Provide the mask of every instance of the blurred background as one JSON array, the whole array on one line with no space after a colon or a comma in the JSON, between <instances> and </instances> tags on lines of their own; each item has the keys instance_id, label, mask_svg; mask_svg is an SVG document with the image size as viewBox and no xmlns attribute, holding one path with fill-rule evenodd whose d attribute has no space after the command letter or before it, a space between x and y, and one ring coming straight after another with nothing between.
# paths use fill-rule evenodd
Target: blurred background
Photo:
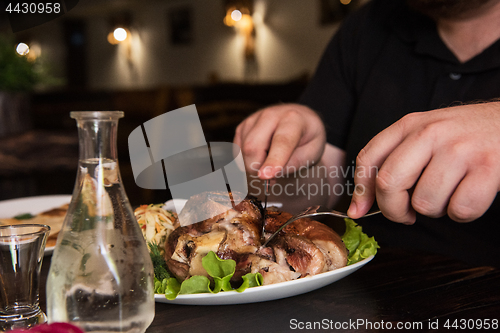
<instances>
[{"instance_id":1,"label":"blurred background","mask_svg":"<svg viewBox=\"0 0 500 333\"><path fill-rule=\"evenodd\" d=\"M131 131L153 117L186 105L196 104L207 141L232 141L236 125L250 114L267 105L296 101L315 69L325 47L345 16L358 8L365 0L81 0L72 2L75 6L56 19L16 32L4 11L0 14L0 200L46 194L71 194L74 186L78 156L78 141L75 121L69 117L69 111L92 110L123 110L126 116L119 123L118 145L120 168L126 191L133 205L162 202L171 198L168 190L150 190L139 188L134 182L128 154L127 138ZM1 1L3 11L9 1Z\"/></svg>"}]
</instances>

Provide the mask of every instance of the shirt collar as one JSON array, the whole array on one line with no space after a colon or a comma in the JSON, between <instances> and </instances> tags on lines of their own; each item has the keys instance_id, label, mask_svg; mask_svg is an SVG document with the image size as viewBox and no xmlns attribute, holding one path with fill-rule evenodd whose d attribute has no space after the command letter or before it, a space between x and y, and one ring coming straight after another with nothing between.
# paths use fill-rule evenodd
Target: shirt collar
<instances>
[{"instance_id":1,"label":"shirt collar","mask_svg":"<svg viewBox=\"0 0 500 333\"><path fill-rule=\"evenodd\" d=\"M465 73L476 73L490 70L496 68L500 68L500 39L474 58L462 64L443 42L439 36L437 30L434 20L409 8L405 3L405 1L401 1L401 5L393 13L394 19L390 21L391 28L402 41L413 44L415 53L419 55L431 57L444 63L456 72Z\"/></svg>"}]
</instances>

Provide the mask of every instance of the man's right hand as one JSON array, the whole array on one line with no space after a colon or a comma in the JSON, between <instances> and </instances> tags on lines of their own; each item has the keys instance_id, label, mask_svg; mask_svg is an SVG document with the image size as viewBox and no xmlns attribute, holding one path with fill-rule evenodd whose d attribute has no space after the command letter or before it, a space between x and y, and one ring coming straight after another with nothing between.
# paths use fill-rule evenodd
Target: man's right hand
<instances>
[{"instance_id":1,"label":"man's right hand","mask_svg":"<svg viewBox=\"0 0 500 333\"><path fill-rule=\"evenodd\" d=\"M325 129L321 119L314 111L305 106L297 104L282 104L263 109L251 115L238 126L236 130L234 141L241 149L243 154L246 170L257 175L262 179L272 179L285 168L291 167L296 169L305 165L312 165L319 162L325 149L326 137Z\"/></svg>"}]
</instances>

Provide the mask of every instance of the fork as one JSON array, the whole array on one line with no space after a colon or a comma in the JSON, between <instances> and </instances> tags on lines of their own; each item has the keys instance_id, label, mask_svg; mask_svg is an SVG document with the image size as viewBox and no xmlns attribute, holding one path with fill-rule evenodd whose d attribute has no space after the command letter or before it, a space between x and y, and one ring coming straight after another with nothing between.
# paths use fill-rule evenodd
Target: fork
<instances>
[{"instance_id":1,"label":"fork","mask_svg":"<svg viewBox=\"0 0 500 333\"><path fill-rule=\"evenodd\" d=\"M271 180L267 179L265 181L265 198L263 219L262 224L261 237L261 241L262 243L265 239L264 237L265 233L264 230L265 226L265 222L267 210L267 204L269 192L270 181Z\"/></svg>"},{"instance_id":2,"label":"fork","mask_svg":"<svg viewBox=\"0 0 500 333\"><path fill-rule=\"evenodd\" d=\"M316 211L321 207L318 205L316 206L312 206L307 208L303 211L293 216L286 222L275 232L265 241L262 247L266 247L269 242L285 227L291 223L297 220L302 218L306 218L323 215L328 215L343 218L348 218L348 214L334 210L332 210L321 212ZM381 212L380 210L375 210L364 215L361 217L366 217L370 216L375 215Z\"/></svg>"}]
</instances>

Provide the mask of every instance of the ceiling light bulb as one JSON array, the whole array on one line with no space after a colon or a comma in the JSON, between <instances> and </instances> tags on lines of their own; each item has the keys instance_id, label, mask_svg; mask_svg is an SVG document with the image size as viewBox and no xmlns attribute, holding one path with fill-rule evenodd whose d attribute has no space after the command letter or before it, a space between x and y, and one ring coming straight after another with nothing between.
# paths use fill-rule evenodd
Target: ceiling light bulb
<instances>
[{"instance_id":1,"label":"ceiling light bulb","mask_svg":"<svg viewBox=\"0 0 500 333\"><path fill-rule=\"evenodd\" d=\"M16 52L20 55L25 55L29 53L29 46L27 44L23 43L19 43L16 48Z\"/></svg>"},{"instance_id":2,"label":"ceiling light bulb","mask_svg":"<svg viewBox=\"0 0 500 333\"><path fill-rule=\"evenodd\" d=\"M124 41L127 37L127 31L123 28L116 28L113 33L114 38L118 41Z\"/></svg>"}]
</instances>

